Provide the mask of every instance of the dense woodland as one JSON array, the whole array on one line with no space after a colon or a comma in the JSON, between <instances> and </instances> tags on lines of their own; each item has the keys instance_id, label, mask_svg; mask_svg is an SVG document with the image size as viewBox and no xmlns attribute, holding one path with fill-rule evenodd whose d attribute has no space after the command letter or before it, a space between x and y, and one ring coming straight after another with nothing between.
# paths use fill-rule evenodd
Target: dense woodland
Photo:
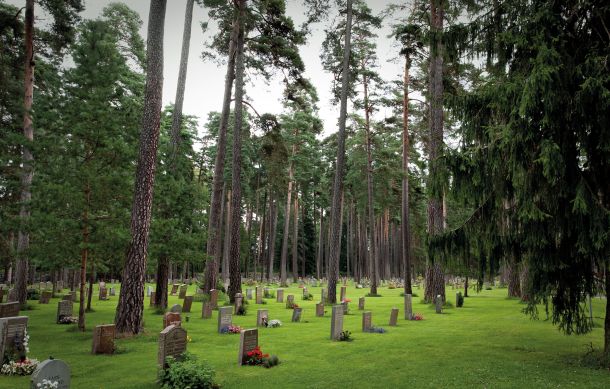
<instances>
[{"instance_id":1,"label":"dense woodland","mask_svg":"<svg viewBox=\"0 0 610 389\"><path fill-rule=\"evenodd\" d=\"M166 309L169 280L196 278L204 291L226 287L231 301L247 279L284 285L305 278L327 279L329 303L337 302L336 284L346 276L365 286L374 296L380 283L394 282L410 294L413 283L424 284L426 301L445 295L445 285L458 277L475 291L498 279L508 285L508 295L527 301L526 312L535 317L546 307L554 323L568 334L590 332L587 297L610 294L610 4L603 0L441 0L397 2L376 15L364 0L298 1L306 11L306 22L298 26L288 14L289 0L187 0L178 88L172 105L162 106L165 0L151 0L146 42L139 32L143 20L121 2L109 5L97 20L82 19L83 1L24 0L23 9L0 1L0 266L4 283L15 285L14 299L26 304L28 285L40 280L65 281L73 291L80 287L79 327L84 330L86 307L96 280L120 279L122 286L115 322L118 332L128 336L141 332L145 280L156 280L157 306ZM182 113L185 88L197 88L186 79L191 30L201 24L192 18L193 7L203 7L216 27L204 43L203 57L227 69L224 90L216 92L219 110L196 118ZM331 85L315 85L307 78L299 48L309 43L314 26L325 31L320 60L335 82ZM283 114L260 113L246 95L255 77L283 82ZM402 76L382 80L376 44L381 26L391 26L395 60L405 67ZM317 89L331 87L337 114L336 131L325 137L319 113ZM610 354L610 309L607 305L605 319L605 354Z\"/></svg>"}]
</instances>

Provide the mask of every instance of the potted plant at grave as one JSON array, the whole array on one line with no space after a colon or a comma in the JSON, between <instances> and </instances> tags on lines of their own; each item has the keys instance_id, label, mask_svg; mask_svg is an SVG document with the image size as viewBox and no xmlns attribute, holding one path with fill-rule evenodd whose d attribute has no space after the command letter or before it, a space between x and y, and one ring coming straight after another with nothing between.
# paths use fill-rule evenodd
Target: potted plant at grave
<instances>
[{"instance_id":1,"label":"potted plant at grave","mask_svg":"<svg viewBox=\"0 0 610 389\"><path fill-rule=\"evenodd\" d=\"M35 359L28 359L27 354L29 351L29 336L26 329L22 338L18 332L15 335L12 345L6 348L3 358L3 364L0 370L0 374L7 375L31 375L38 365L39 361Z\"/></svg>"},{"instance_id":2,"label":"potted plant at grave","mask_svg":"<svg viewBox=\"0 0 610 389\"><path fill-rule=\"evenodd\" d=\"M245 364L247 365L256 366L261 365L267 368L270 368L279 364L279 358L275 355L264 354L261 350L258 344L253 351L247 352L246 357Z\"/></svg>"}]
</instances>

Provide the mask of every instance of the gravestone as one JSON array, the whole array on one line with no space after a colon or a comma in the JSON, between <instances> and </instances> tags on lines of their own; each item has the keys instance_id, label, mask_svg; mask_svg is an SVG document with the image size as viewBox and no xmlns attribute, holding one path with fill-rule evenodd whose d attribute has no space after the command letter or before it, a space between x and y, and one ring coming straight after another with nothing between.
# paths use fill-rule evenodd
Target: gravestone
<instances>
[{"instance_id":1,"label":"gravestone","mask_svg":"<svg viewBox=\"0 0 610 389\"><path fill-rule=\"evenodd\" d=\"M342 305L335 305L332 307L331 330L331 340L338 340L343 330L343 309L344 309Z\"/></svg>"},{"instance_id":2,"label":"gravestone","mask_svg":"<svg viewBox=\"0 0 610 389\"><path fill-rule=\"evenodd\" d=\"M258 329L249 329L240 331L240 340L238 360L238 364L241 365L245 364L248 352L253 351L258 345Z\"/></svg>"},{"instance_id":3,"label":"gravestone","mask_svg":"<svg viewBox=\"0 0 610 389\"><path fill-rule=\"evenodd\" d=\"M263 297L265 298L269 298L271 291L271 289L267 287L266 288L265 286L264 291Z\"/></svg>"},{"instance_id":4,"label":"gravestone","mask_svg":"<svg viewBox=\"0 0 610 389\"><path fill-rule=\"evenodd\" d=\"M165 328L171 325L181 326L181 317L180 313L174 312L168 312L164 314L163 319L163 328Z\"/></svg>"},{"instance_id":5,"label":"gravestone","mask_svg":"<svg viewBox=\"0 0 610 389\"><path fill-rule=\"evenodd\" d=\"M146 295L148 297L150 297L153 290L152 286L147 286L147 290Z\"/></svg>"},{"instance_id":6,"label":"gravestone","mask_svg":"<svg viewBox=\"0 0 610 389\"><path fill-rule=\"evenodd\" d=\"M443 303L442 296L438 294L435 300L435 307L437 315L442 313L442 307Z\"/></svg>"},{"instance_id":7,"label":"gravestone","mask_svg":"<svg viewBox=\"0 0 610 389\"><path fill-rule=\"evenodd\" d=\"M226 307L221 307L217 310L219 311L218 318L218 331L219 333L223 333L231 324L232 326L232 315L233 307L229 306L224 306Z\"/></svg>"},{"instance_id":8,"label":"gravestone","mask_svg":"<svg viewBox=\"0 0 610 389\"><path fill-rule=\"evenodd\" d=\"M32 375L31 380L31 388L33 389L40 388L45 380L58 383L59 386L53 387L57 389L70 389L70 369L68 365L61 360L55 359L48 359L38 364L38 365Z\"/></svg>"},{"instance_id":9,"label":"gravestone","mask_svg":"<svg viewBox=\"0 0 610 389\"><path fill-rule=\"evenodd\" d=\"M108 324L106 325L97 325L94 330L93 337L92 354L113 354L115 349L114 341L115 337L115 324Z\"/></svg>"},{"instance_id":10,"label":"gravestone","mask_svg":"<svg viewBox=\"0 0 610 389\"><path fill-rule=\"evenodd\" d=\"M325 303L326 301L326 290L325 288L321 288L321 297L320 301L321 303Z\"/></svg>"},{"instance_id":11,"label":"gravestone","mask_svg":"<svg viewBox=\"0 0 610 389\"><path fill-rule=\"evenodd\" d=\"M237 293L235 294L234 305L234 312L236 315L239 311L243 303L243 296L241 293Z\"/></svg>"},{"instance_id":12,"label":"gravestone","mask_svg":"<svg viewBox=\"0 0 610 389\"><path fill-rule=\"evenodd\" d=\"M368 311L369 312L363 312L362 317L362 331L364 332L368 332L372 327L372 312Z\"/></svg>"},{"instance_id":13,"label":"gravestone","mask_svg":"<svg viewBox=\"0 0 610 389\"><path fill-rule=\"evenodd\" d=\"M116 296L116 288L113 286L111 286L109 290L109 295L112 296Z\"/></svg>"},{"instance_id":14,"label":"gravestone","mask_svg":"<svg viewBox=\"0 0 610 389\"><path fill-rule=\"evenodd\" d=\"M309 294L307 287L303 287L303 297L307 297Z\"/></svg>"},{"instance_id":15,"label":"gravestone","mask_svg":"<svg viewBox=\"0 0 610 389\"><path fill-rule=\"evenodd\" d=\"M187 347L187 331L180 326L170 325L160 332L159 339L158 361L158 365L164 369L166 366L166 359L168 356L177 357L184 353Z\"/></svg>"},{"instance_id":16,"label":"gravestone","mask_svg":"<svg viewBox=\"0 0 610 389\"><path fill-rule=\"evenodd\" d=\"M175 304L170 308L170 312L177 313L181 313L182 311L182 306L179 304Z\"/></svg>"},{"instance_id":17,"label":"gravestone","mask_svg":"<svg viewBox=\"0 0 610 389\"><path fill-rule=\"evenodd\" d=\"M59 324L61 319L64 317L71 317L73 314L73 302L70 300L63 300L58 302L57 314L56 319L56 323Z\"/></svg>"},{"instance_id":18,"label":"gravestone","mask_svg":"<svg viewBox=\"0 0 610 389\"><path fill-rule=\"evenodd\" d=\"M411 320L413 319L412 308L412 295L407 293L404 297L404 303L405 319L407 320Z\"/></svg>"},{"instance_id":19,"label":"gravestone","mask_svg":"<svg viewBox=\"0 0 610 389\"><path fill-rule=\"evenodd\" d=\"M0 303L0 318L12 317L19 316L20 304L19 302L9 302L7 303Z\"/></svg>"},{"instance_id":20,"label":"gravestone","mask_svg":"<svg viewBox=\"0 0 610 389\"><path fill-rule=\"evenodd\" d=\"M262 304L263 294L263 288L258 286L256 288L256 304Z\"/></svg>"},{"instance_id":21,"label":"gravestone","mask_svg":"<svg viewBox=\"0 0 610 389\"><path fill-rule=\"evenodd\" d=\"M257 327L265 327L268 321L268 310L264 309L258 309L257 312Z\"/></svg>"},{"instance_id":22,"label":"gravestone","mask_svg":"<svg viewBox=\"0 0 610 389\"><path fill-rule=\"evenodd\" d=\"M359 304L358 306L359 310L364 310L365 308L365 297L360 297L359 300Z\"/></svg>"},{"instance_id":23,"label":"gravestone","mask_svg":"<svg viewBox=\"0 0 610 389\"><path fill-rule=\"evenodd\" d=\"M174 284L173 283L171 293L169 294L173 295L176 295L178 291L179 285L180 284Z\"/></svg>"},{"instance_id":24,"label":"gravestone","mask_svg":"<svg viewBox=\"0 0 610 389\"><path fill-rule=\"evenodd\" d=\"M4 301L5 289L2 287L0 287L0 303L3 303Z\"/></svg>"},{"instance_id":25,"label":"gravestone","mask_svg":"<svg viewBox=\"0 0 610 389\"><path fill-rule=\"evenodd\" d=\"M248 300L252 300L253 298L253 292L252 294L253 290L251 288L247 288L246 291L246 297Z\"/></svg>"},{"instance_id":26,"label":"gravestone","mask_svg":"<svg viewBox=\"0 0 610 389\"><path fill-rule=\"evenodd\" d=\"M106 287L106 283L104 282L99 282L99 288L104 288Z\"/></svg>"},{"instance_id":27,"label":"gravestone","mask_svg":"<svg viewBox=\"0 0 610 389\"><path fill-rule=\"evenodd\" d=\"M12 347L16 336L22 339L27 328L28 320L28 316L15 316L17 317L0 318L0 355L4 356L5 349Z\"/></svg>"},{"instance_id":28,"label":"gravestone","mask_svg":"<svg viewBox=\"0 0 610 389\"><path fill-rule=\"evenodd\" d=\"M48 281L47 283L46 281L46 286L45 288L52 291L53 290L53 286L52 282Z\"/></svg>"},{"instance_id":29,"label":"gravestone","mask_svg":"<svg viewBox=\"0 0 610 389\"><path fill-rule=\"evenodd\" d=\"M108 299L107 292L108 292L106 287L100 287L99 292L99 300L106 300Z\"/></svg>"},{"instance_id":30,"label":"gravestone","mask_svg":"<svg viewBox=\"0 0 610 389\"><path fill-rule=\"evenodd\" d=\"M17 292L15 288L10 288L8 292L7 301L8 302L14 302L18 301L17 298ZM51 294L52 296L52 292L48 292Z\"/></svg>"},{"instance_id":31,"label":"gravestone","mask_svg":"<svg viewBox=\"0 0 610 389\"><path fill-rule=\"evenodd\" d=\"M150 306L154 306L156 303L156 292L154 291L152 291L150 295Z\"/></svg>"},{"instance_id":32,"label":"gravestone","mask_svg":"<svg viewBox=\"0 0 610 389\"><path fill-rule=\"evenodd\" d=\"M348 302L344 302L340 304L343 306L344 310L344 315L347 315L349 312L349 304Z\"/></svg>"},{"instance_id":33,"label":"gravestone","mask_svg":"<svg viewBox=\"0 0 610 389\"><path fill-rule=\"evenodd\" d=\"M46 287L46 283L44 282L40 282L39 286L39 290L41 291L45 289Z\"/></svg>"},{"instance_id":34,"label":"gravestone","mask_svg":"<svg viewBox=\"0 0 610 389\"><path fill-rule=\"evenodd\" d=\"M74 303L77 299L77 292L75 291L71 291L70 294L72 298L72 300ZM85 290L85 296L86 294L86 288Z\"/></svg>"},{"instance_id":35,"label":"gravestone","mask_svg":"<svg viewBox=\"0 0 610 389\"><path fill-rule=\"evenodd\" d=\"M276 292L276 302L281 303L285 302L284 301L284 289L277 289Z\"/></svg>"},{"instance_id":36,"label":"gravestone","mask_svg":"<svg viewBox=\"0 0 610 389\"><path fill-rule=\"evenodd\" d=\"M213 311L211 302L207 301L205 301L203 302L202 313L202 318L205 319L210 319L212 316L212 311Z\"/></svg>"},{"instance_id":37,"label":"gravestone","mask_svg":"<svg viewBox=\"0 0 610 389\"><path fill-rule=\"evenodd\" d=\"M340 301L344 301L346 297L346 286L341 286L340 293Z\"/></svg>"},{"instance_id":38,"label":"gravestone","mask_svg":"<svg viewBox=\"0 0 610 389\"><path fill-rule=\"evenodd\" d=\"M75 301L72 298L72 294L65 294L62 298L63 301Z\"/></svg>"},{"instance_id":39,"label":"gravestone","mask_svg":"<svg viewBox=\"0 0 610 389\"><path fill-rule=\"evenodd\" d=\"M49 304L50 300L52 296L52 292L46 290L41 293L39 303L42 304Z\"/></svg>"},{"instance_id":40,"label":"gravestone","mask_svg":"<svg viewBox=\"0 0 610 389\"><path fill-rule=\"evenodd\" d=\"M183 303L182 312L190 313L193 300L193 296L185 296L184 299Z\"/></svg>"},{"instance_id":41,"label":"gravestone","mask_svg":"<svg viewBox=\"0 0 610 389\"><path fill-rule=\"evenodd\" d=\"M287 308L292 308L294 305L294 295L291 294L287 296L286 307Z\"/></svg>"},{"instance_id":42,"label":"gravestone","mask_svg":"<svg viewBox=\"0 0 610 389\"><path fill-rule=\"evenodd\" d=\"M397 324L398 312L399 312L398 308L393 308L391 311L389 326L396 326Z\"/></svg>"},{"instance_id":43,"label":"gravestone","mask_svg":"<svg viewBox=\"0 0 610 389\"><path fill-rule=\"evenodd\" d=\"M213 309L217 309L218 307L218 290L214 289L213 289L211 290L210 291L210 300L212 308Z\"/></svg>"},{"instance_id":44,"label":"gravestone","mask_svg":"<svg viewBox=\"0 0 610 389\"><path fill-rule=\"evenodd\" d=\"M316 316L319 317L323 317L324 315L324 303L321 302L316 304Z\"/></svg>"},{"instance_id":45,"label":"gravestone","mask_svg":"<svg viewBox=\"0 0 610 389\"><path fill-rule=\"evenodd\" d=\"M179 299L184 299L185 296L187 291L188 285L184 284L180 286L179 295Z\"/></svg>"},{"instance_id":46,"label":"gravestone","mask_svg":"<svg viewBox=\"0 0 610 389\"><path fill-rule=\"evenodd\" d=\"M295 308L293 309L292 320L290 321L295 322L300 322L301 317L302 313L302 308L298 307L300 308Z\"/></svg>"}]
</instances>

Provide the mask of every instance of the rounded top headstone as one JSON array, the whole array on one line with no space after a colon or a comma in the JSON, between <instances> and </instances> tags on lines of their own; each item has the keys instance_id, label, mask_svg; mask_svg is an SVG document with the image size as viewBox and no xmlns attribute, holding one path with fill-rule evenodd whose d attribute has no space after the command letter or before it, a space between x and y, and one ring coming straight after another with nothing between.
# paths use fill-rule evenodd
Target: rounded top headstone
<instances>
[{"instance_id":1,"label":"rounded top headstone","mask_svg":"<svg viewBox=\"0 0 610 389\"><path fill-rule=\"evenodd\" d=\"M182 306L179 304L175 304L171 307L170 312L177 313L181 313L182 311Z\"/></svg>"},{"instance_id":2,"label":"rounded top headstone","mask_svg":"<svg viewBox=\"0 0 610 389\"><path fill-rule=\"evenodd\" d=\"M31 388L35 389L45 380L58 383L57 389L70 389L70 367L64 362L57 359L47 359L39 364L31 376Z\"/></svg>"}]
</instances>

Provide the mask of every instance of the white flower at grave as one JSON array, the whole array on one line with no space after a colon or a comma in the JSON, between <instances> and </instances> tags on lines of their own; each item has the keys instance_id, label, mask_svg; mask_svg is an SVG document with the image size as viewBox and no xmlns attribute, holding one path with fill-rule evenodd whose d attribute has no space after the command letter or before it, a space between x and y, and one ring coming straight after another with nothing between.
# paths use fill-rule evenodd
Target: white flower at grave
<instances>
[{"instance_id":1,"label":"white flower at grave","mask_svg":"<svg viewBox=\"0 0 610 389\"><path fill-rule=\"evenodd\" d=\"M30 338L27 332L27 329L24 330L23 346L26 353L26 354L29 353L29 338Z\"/></svg>"},{"instance_id":2,"label":"white flower at grave","mask_svg":"<svg viewBox=\"0 0 610 389\"><path fill-rule=\"evenodd\" d=\"M274 328L282 326L281 320L273 319L268 322L268 326Z\"/></svg>"}]
</instances>

